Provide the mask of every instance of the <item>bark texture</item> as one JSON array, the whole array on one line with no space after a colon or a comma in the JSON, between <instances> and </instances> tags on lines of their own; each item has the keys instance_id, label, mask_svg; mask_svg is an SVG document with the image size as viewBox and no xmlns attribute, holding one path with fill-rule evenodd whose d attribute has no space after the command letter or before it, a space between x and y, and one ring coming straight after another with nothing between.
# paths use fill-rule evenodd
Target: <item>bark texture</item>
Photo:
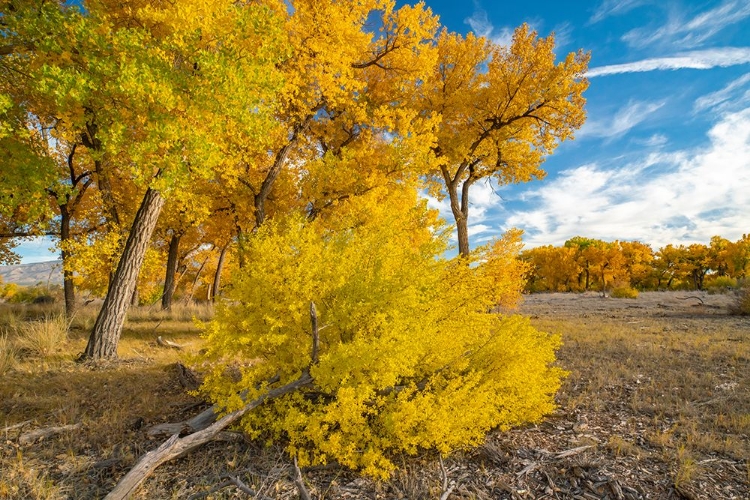
<instances>
[{"instance_id":1,"label":"bark texture","mask_svg":"<svg viewBox=\"0 0 750 500\"><path fill-rule=\"evenodd\" d=\"M181 237L180 233L174 232L170 240L164 286L164 291L162 297L162 310L167 310L171 309L176 282L176 276L179 259L179 246Z\"/></svg>"},{"instance_id":2,"label":"bark texture","mask_svg":"<svg viewBox=\"0 0 750 500\"><path fill-rule=\"evenodd\" d=\"M221 283L221 275L223 270L227 249L228 251L229 243L223 246L219 257L211 291L212 295L212 301L215 302L217 297L218 297Z\"/></svg>"},{"instance_id":3,"label":"bark texture","mask_svg":"<svg viewBox=\"0 0 750 500\"><path fill-rule=\"evenodd\" d=\"M112 281L90 337L83 357L93 359L117 358L117 348L127 310L133 294L146 251L165 200L158 191L148 189L138 210Z\"/></svg>"}]
</instances>

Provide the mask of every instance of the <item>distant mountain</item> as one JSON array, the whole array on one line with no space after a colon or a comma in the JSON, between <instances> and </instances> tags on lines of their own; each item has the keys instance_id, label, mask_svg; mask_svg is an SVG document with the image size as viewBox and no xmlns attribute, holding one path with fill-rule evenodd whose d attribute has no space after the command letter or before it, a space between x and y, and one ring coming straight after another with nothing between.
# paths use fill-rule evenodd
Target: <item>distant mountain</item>
<instances>
[{"instance_id":1,"label":"distant mountain","mask_svg":"<svg viewBox=\"0 0 750 500\"><path fill-rule=\"evenodd\" d=\"M52 261L28 264L0 266L0 278L2 278L2 283L14 283L24 286L32 286L41 283L46 285L47 283L61 285L63 281L62 268L62 261Z\"/></svg>"}]
</instances>

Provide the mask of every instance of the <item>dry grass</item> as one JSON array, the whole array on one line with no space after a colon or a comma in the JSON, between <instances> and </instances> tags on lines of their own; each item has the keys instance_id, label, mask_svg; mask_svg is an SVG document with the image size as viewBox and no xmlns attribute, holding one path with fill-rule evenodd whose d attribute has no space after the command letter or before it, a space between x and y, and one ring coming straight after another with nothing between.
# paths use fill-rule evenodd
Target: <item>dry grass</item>
<instances>
[{"instance_id":1,"label":"dry grass","mask_svg":"<svg viewBox=\"0 0 750 500\"><path fill-rule=\"evenodd\" d=\"M40 319L26 322L17 327L16 332L16 343L20 352L24 355L46 359L60 352L67 340L70 324L63 314L55 314L46 316Z\"/></svg>"},{"instance_id":2,"label":"dry grass","mask_svg":"<svg viewBox=\"0 0 750 500\"><path fill-rule=\"evenodd\" d=\"M0 376L11 370L17 364L18 351L14 342L10 339L6 333L0 334Z\"/></svg>"},{"instance_id":3,"label":"dry grass","mask_svg":"<svg viewBox=\"0 0 750 500\"><path fill-rule=\"evenodd\" d=\"M704 296L705 304L671 294L643 295L632 301L581 298L572 308L552 302L552 297L522 306L540 329L562 333L565 343L559 354L559 362L570 374L558 396L560 410L544 424L492 435L481 449L445 460L449 478L459 484L450 499L523 498L605 498L616 498L621 484L623 498L750 498L750 318L725 315ZM84 347L97 310L91 306L81 309L72 320L67 341L51 362L29 357L21 359L0 378L0 428L26 422L22 427L4 432L0 446L0 498L102 498L141 455L162 441L149 439L145 430L159 422L184 420L202 410L179 383L173 368L174 362L196 354L203 345L192 318L207 319L210 309L177 308L171 314L144 307L130 313L120 344L118 362L97 366L76 364L73 360ZM263 495L273 498L296 498L289 461L280 448L240 442L218 442L157 470L134 498L183 498L210 492L230 474ZM314 498L439 498L442 490L440 472L435 455L398 459L402 466L387 483L372 482L339 468L304 471ZM21 446L17 437L34 428L82 423L80 430L56 435L36 444ZM0 330L45 317L49 310L0 311ZM208 498L237 498L238 490L231 485L212 492ZM186 347L181 351L159 347L154 340L160 335ZM572 457L556 458L558 453L584 445L589 447ZM664 307L649 306L650 297Z\"/></svg>"}]
</instances>

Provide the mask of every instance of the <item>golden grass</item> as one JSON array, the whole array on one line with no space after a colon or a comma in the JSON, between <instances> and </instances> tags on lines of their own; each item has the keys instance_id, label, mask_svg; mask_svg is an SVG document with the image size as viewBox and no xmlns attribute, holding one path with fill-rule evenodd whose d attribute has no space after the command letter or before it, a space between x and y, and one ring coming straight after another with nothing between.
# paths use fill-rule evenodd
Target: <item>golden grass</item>
<instances>
[{"instance_id":1,"label":"golden grass","mask_svg":"<svg viewBox=\"0 0 750 500\"><path fill-rule=\"evenodd\" d=\"M195 401L178 383L172 365L197 354L203 345L193 318L208 319L211 308L177 308L169 314L153 308L138 308L129 314L118 349L120 361L95 366L76 364L74 359L84 348L97 311L93 305L81 308L71 322L68 339L50 361L15 357L0 379L0 428L31 420L25 427L0 435L0 498L102 498L114 485L114 477L120 477L144 453L160 443L146 439L144 429L164 421L180 421L198 412L180 409ZM545 317L532 320L539 329L562 334L564 342L557 362L570 373L559 394L560 413L589 415L591 427L599 416L614 416L627 432L613 431L603 442L589 441L585 431L580 436L580 445L594 445L623 461L659 460L676 491L687 491L699 483L714 459L748 460L750 453L750 340L747 332L726 321L745 320L726 316L699 319L645 318L630 321L615 317ZM249 448L236 448L239 458L234 460L226 442L215 445L227 462L207 463L216 459L211 450L187 457L173 467L166 466L141 489L139 498L160 498L168 491L195 492L196 483L207 488L215 479L207 470L232 470L259 458ZM9 332L0 338L0 355L4 342L14 341L19 324L28 324L51 312L43 309L10 311L0 307L0 330ZM80 430L55 436L35 445L23 448L16 444L17 436L28 429L82 423ZM393 488L407 494L430 489L407 465L393 477ZM182 351L158 346L157 335L184 346ZM198 470L203 478L186 484L185 470ZM115 463L115 473L99 465L108 459ZM750 485L750 465L745 465L744 480ZM253 482L256 488L265 480L261 474ZM611 430L610 421L599 426Z\"/></svg>"},{"instance_id":2,"label":"golden grass","mask_svg":"<svg viewBox=\"0 0 750 500\"><path fill-rule=\"evenodd\" d=\"M703 319L671 318L628 321L616 317L537 319L534 325L543 330L562 333L564 346L559 353L559 364L572 373L558 396L562 412L579 410L596 414L613 413L612 409L625 404L620 413L645 423L642 437L647 449L643 450L617 434L611 437L606 446L617 456L638 454L644 451L672 465L674 488L681 490L696 482L701 473L700 461L724 457L735 460L747 460L750 455L750 340L747 330L740 330L729 315Z\"/></svg>"},{"instance_id":3,"label":"golden grass","mask_svg":"<svg viewBox=\"0 0 750 500\"><path fill-rule=\"evenodd\" d=\"M9 338L7 333L2 333L0 336L0 376L11 370L17 363L18 350L14 342Z\"/></svg>"},{"instance_id":4,"label":"golden grass","mask_svg":"<svg viewBox=\"0 0 750 500\"><path fill-rule=\"evenodd\" d=\"M17 327L16 332L16 343L19 350L25 355L46 359L60 352L68 338L69 322L62 314L57 314L44 317L37 320L28 321Z\"/></svg>"}]
</instances>

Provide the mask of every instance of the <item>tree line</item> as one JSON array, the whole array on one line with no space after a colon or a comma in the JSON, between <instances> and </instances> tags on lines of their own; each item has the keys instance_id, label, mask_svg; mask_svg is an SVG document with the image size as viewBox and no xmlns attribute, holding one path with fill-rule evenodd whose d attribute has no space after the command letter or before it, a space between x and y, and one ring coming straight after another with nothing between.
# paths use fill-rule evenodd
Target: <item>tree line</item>
<instances>
[{"instance_id":1,"label":"tree line","mask_svg":"<svg viewBox=\"0 0 750 500\"><path fill-rule=\"evenodd\" d=\"M654 251L651 246L637 241L616 241L610 242L582 237L571 238L561 246L546 245L523 251L519 257L529 265L526 290L532 292L580 292L592 290L603 291L626 287L638 290L703 290L707 288L724 288L737 286L740 281L745 280L750 272L750 233L733 242L720 236L713 236L708 244L673 245L669 244Z\"/></svg>"}]
</instances>

